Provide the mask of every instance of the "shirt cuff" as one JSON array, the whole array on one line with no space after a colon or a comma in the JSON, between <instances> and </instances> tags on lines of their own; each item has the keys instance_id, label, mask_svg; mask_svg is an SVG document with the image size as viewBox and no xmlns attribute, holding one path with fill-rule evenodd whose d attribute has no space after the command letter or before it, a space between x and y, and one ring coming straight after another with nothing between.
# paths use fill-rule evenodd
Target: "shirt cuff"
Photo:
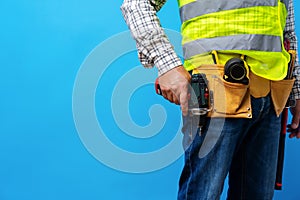
<instances>
[{"instance_id":1,"label":"shirt cuff","mask_svg":"<svg viewBox=\"0 0 300 200\"><path fill-rule=\"evenodd\" d=\"M181 65L183 65L182 62L174 51L168 51L161 54L155 59L154 63L158 70L158 76L160 76L170 70Z\"/></svg>"}]
</instances>

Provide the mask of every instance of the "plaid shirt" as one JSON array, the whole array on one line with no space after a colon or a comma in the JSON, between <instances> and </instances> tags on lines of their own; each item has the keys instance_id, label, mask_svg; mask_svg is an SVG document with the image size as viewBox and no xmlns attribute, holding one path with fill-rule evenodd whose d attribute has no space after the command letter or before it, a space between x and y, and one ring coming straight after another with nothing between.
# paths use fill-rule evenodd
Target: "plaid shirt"
<instances>
[{"instance_id":1,"label":"plaid shirt","mask_svg":"<svg viewBox=\"0 0 300 200\"><path fill-rule=\"evenodd\" d=\"M121 9L126 22L136 42L138 51L138 55L141 62L145 67L149 68L155 65L158 69L159 75L160 75L182 64L181 60L178 57L163 30L156 14L161 8L165 4L166 0L124 0ZM293 0L289 0L288 15L284 35L285 40L289 40L290 48L297 51L297 40L295 32L295 28L294 9ZM300 99L300 68L298 64L298 57L297 55L294 72L294 76L296 79L293 89L292 94L296 99Z\"/></svg>"}]
</instances>

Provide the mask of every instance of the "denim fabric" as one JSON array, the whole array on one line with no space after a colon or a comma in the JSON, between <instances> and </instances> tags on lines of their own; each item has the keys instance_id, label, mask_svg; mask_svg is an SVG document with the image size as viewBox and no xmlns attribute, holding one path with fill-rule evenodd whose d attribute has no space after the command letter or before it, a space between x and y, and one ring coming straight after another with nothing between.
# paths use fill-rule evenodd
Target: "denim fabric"
<instances>
[{"instance_id":1,"label":"denim fabric","mask_svg":"<svg viewBox=\"0 0 300 200\"><path fill-rule=\"evenodd\" d=\"M226 198L240 200L244 199L255 200L269 200L273 198L276 171L277 157L280 129L280 117L276 117L269 95L262 98L255 98L251 97L252 111L252 119L238 119L228 118L224 119L218 118L207 119L206 125L200 132L197 126L197 120L190 117L183 117L183 126L182 130L184 134L183 144L185 149L185 164L180 178L179 185L178 200L212 200L219 199L223 189L224 181L229 172L229 188Z\"/></svg>"}]
</instances>

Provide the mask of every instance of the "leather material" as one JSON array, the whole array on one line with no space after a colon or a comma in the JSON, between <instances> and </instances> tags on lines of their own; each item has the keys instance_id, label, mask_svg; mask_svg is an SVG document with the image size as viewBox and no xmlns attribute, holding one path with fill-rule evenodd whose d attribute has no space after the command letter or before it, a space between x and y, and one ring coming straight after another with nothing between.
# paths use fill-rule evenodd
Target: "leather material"
<instances>
[{"instance_id":1,"label":"leather material","mask_svg":"<svg viewBox=\"0 0 300 200\"><path fill-rule=\"evenodd\" d=\"M210 92L209 102L209 106L210 112L208 113L208 117L216 117L239 118L252 118L251 99L250 97L252 96L256 98L264 97L271 93L272 100L277 116L282 112L285 106L294 82L294 79L289 80L273 81L260 77L251 72L249 74L249 78L250 80L248 86L240 83L234 83L228 82L223 79L224 71L224 65L216 64L209 64L207 65L203 65L193 70L193 73L202 73L206 74L207 82L208 87Z\"/></svg>"},{"instance_id":2,"label":"leather material","mask_svg":"<svg viewBox=\"0 0 300 200\"><path fill-rule=\"evenodd\" d=\"M277 115L278 117L285 107L289 96L293 86L295 79L288 79L290 80L272 81L271 82L271 95L273 103L273 104Z\"/></svg>"}]
</instances>

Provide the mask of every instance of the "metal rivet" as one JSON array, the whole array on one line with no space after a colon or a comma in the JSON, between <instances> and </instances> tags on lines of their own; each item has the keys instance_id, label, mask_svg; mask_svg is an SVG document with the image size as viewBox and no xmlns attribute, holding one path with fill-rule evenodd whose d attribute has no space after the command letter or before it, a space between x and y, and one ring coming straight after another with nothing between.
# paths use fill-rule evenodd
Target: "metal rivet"
<instances>
[{"instance_id":1,"label":"metal rivet","mask_svg":"<svg viewBox=\"0 0 300 200\"><path fill-rule=\"evenodd\" d=\"M248 111L252 110L250 109L252 108L247 108Z\"/></svg>"},{"instance_id":2,"label":"metal rivet","mask_svg":"<svg viewBox=\"0 0 300 200\"><path fill-rule=\"evenodd\" d=\"M248 114L249 119L252 115L250 114Z\"/></svg>"}]
</instances>

